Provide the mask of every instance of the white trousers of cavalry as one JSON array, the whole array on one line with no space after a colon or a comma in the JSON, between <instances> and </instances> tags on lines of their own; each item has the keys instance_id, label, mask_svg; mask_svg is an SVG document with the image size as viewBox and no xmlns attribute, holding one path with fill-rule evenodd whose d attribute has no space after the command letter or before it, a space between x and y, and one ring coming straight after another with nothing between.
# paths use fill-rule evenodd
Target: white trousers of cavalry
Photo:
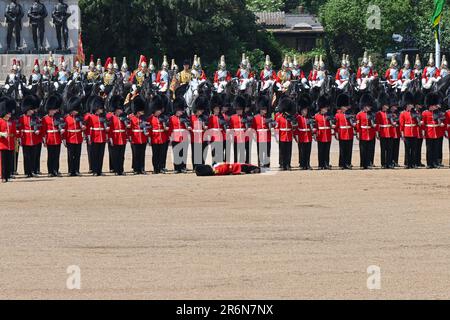
<instances>
[{"instance_id":1,"label":"white trousers of cavalry","mask_svg":"<svg viewBox=\"0 0 450 320\"><path fill-rule=\"evenodd\" d=\"M426 79L422 79L422 84L423 88L428 89L430 89L433 84L434 83L439 81L440 79L440 77L436 78L432 77L433 78L428 79L428 82Z\"/></svg>"},{"instance_id":2,"label":"white trousers of cavalry","mask_svg":"<svg viewBox=\"0 0 450 320\"><path fill-rule=\"evenodd\" d=\"M359 90L365 90L369 84L374 78L373 76L371 77L369 77L358 79L357 80Z\"/></svg>"},{"instance_id":3,"label":"white trousers of cavalry","mask_svg":"<svg viewBox=\"0 0 450 320\"><path fill-rule=\"evenodd\" d=\"M222 81L218 83L214 83L214 86L216 90L218 93L222 93L225 89L227 84L227 81Z\"/></svg>"},{"instance_id":4,"label":"white trousers of cavalry","mask_svg":"<svg viewBox=\"0 0 450 320\"><path fill-rule=\"evenodd\" d=\"M253 78L249 79L241 79L240 82L241 82L240 86L240 90L246 90L248 86L249 85L253 82Z\"/></svg>"},{"instance_id":5,"label":"white trousers of cavalry","mask_svg":"<svg viewBox=\"0 0 450 320\"><path fill-rule=\"evenodd\" d=\"M325 80L323 79L321 80L311 81L310 84L311 87L321 87L323 84Z\"/></svg>"},{"instance_id":6,"label":"white trousers of cavalry","mask_svg":"<svg viewBox=\"0 0 450 320\"><path fill-rule=\"evenodd\" d=\"M274 85L275 81L273 80L265 80L264 83L263 88L262 86L261 91L267 90L268 89L272 86Z\"/></svg>"},{"instance_id":7,"label":"white trousers of cavalry","mask_svg":"<svg viewBox=\"0 0 450 320\"><path fill-rule=\"evenodd\" d=\"M336 84L338 85L338 89L343 90L346 86L348 84L348 80L340 81L342 80L336 80Z\"/></svg>"}]
</instances>

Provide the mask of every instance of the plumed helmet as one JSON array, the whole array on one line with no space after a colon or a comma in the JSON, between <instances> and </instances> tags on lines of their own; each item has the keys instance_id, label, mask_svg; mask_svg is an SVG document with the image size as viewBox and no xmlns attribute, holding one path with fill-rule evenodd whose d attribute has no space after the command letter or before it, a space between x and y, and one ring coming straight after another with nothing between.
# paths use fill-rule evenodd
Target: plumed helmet
<instances>
[{"instance_id":1,"label":"plumed helmet","mask_svg":"<svg viewBox=\"0 0 450 320\"><path fill-rule=\"evenodd\" d=\"M389 105L389 98L385 92L383 91L381 91L377 98L377 103L378 109L382 110L381 109L382 107L386 105Z\"/></svg>"},{"instance_id":2,"label":"plumed helmet","mask_svg":"<svg viewBox=\"0 0 450 320\"><path fill-rule=\"evenodd\" d=\"M211 99L210 104L211 109L215 108L216 107L222 107L222 99L220 95L215 94Z\"/></svg>"},{"instance_id":3,"label":"plumed helmet","mask_svg":"<svg viewBox=\"0 0 450 320\"><path fill-rule=\"evenodd\" d=\"M364 53L364 55L362 60L362 64L364 65L368 64L369 60L368 59L368 54L366 50Z\"/></svg>"},{"instance_id":4,"label":"plumed helmet","mask_svg":"<svg viewBox=\"0 0 450 320\"><path fill-rule=\"evenodd\" d=\"M17 105L15 99L12 98L8 96L2 96L4 97L0 97L0 103L4 103L5 108L4 112L6 113L1 115L0 116L1 117L3 117L5 114L10 113L15 114L16 112Z\"/></svg>"},{"instance_id":5,"label":"plumed helmet","mask_svg":"<svg viewBox=\"0 0 450 320\"><path fill-rule=\"evenodd\" d=\"M442 57L441 68L444 67L448 68L446 67L448 67L447 59L446 61L446 57L444 54Z\"/></svg>"},{"instance_id":6,"label":"plumed helmet","mask_svg":"<svg viewBox=\"0 0 450 320\"><path fill-rule=\"evenodd\" d=\"M285 56L284 61L282 65L284 68L289 68L289 63L288 56Z\"/></svg>"},{"instance_id":7,"label":"plumed helmet","mask_svg":"<svg viewBox=\"0 0 450 320\"><path fill-rule=\"evenodd\" d=\"M265 64L265 66L271 67L272 65L272 61L271 63L270 56L268 55L266 55Z\"/></svg>"},{"instance_id":8,"label":"plumed helmet","mask_svg":"<svg viewBox=\"0 0 450 320\"><path fill-rule=\"evenodd\" d=\"M236 96L233 102L233 106L235 110L244 110L246 106L247 103L245 97L241 96Z\"/></svg>"},{"instance_id":9,"label":"plumed helmet","mask_svg":"<svg viewBox=\"0 0 450 320\"><path fill-rule=\"evenodd\" d=\"M372 68L373 66L372 58L373 57L369 56L368 61L368 67Z\"/></svg>"},{"instance_id":10,"label":"plumed helmet","mask_svg":"<svg viewBox=\"0 0 450 320\"><path fill-rule=\"evenodd\" d=\"M174 99L173 103L173 107L175 111L185 111L187 107L187 104L184 98L182 97L178 97Z\"/></svg>"},{"instance_id":11,"label":"plumed helmet","mask_svg":"<svg viewBox=\"0 0 450 320\"><path fill-rule=\"evenodd\" d=\"M337 97L336 101L336 105L338 108L345 107L349 107L351 105L349 96L346 94L341 94Z\"/></svg>"},{"instance_id":12,"label":"plumed helmet","mask_svg":"<svg viewBox=\"0 0 450 320\"><path fill-rule=\"evenodd\" d=\"M95 67L94 56L92 53L90 56L90 61L89 66L90 68L94 68Z\"/></svg>"},{"instance_id":13,"label":"plumed helmet","mask_svg":"<svg viewBox=\"0 0 450 320\"><path fill-rule=\"evenodd\" d=\"M319 97L317 101L317 110L319 110L323 108L328 108L330 105L329 100L323 95Z\"/></svg>"},{"instance_id":14,"label":"plumed helmet","mask_svg":"<svg viewBox=\"0 0 450 320\"><path fill-rule=\"evenodd\" d=\"M151 112L154 113L157 111L162 111L164 108L164 103L161 97L162 96L157 95L152 99L151 104Z\"/></svg>"},{"instance_id":15,"label":"plumed helmet","mask_svg":"<svg viewBox=\"0 0 450 320\"><path fill-rule=\"evenodd\" d=\"M319 66L319 59L317 55L316 55L314 59L313 67L316 68L320 67Z\"/></svg>"},{"instance_id":16,"label":"plumed helmet","mask_svg":"<svg viewBox=\"0 0 450 320\"><path fill-rule=\"evenodd\" d=\"M134 113L141 112L145 112L146 107L146 103L145 102L141 97L142 96L138 96L134 98L132 102L132 112Z\"/></svg>"},{"instance_id":17,"label":"plumed helmet","mask_svg":"<svg viewBox=\"0 0 450 320\"><path fill-rule=\"evenodd\" d=\"M116 57L114 57L113 60L113 67L115 70L119 70L119 68Z\"/></svg>"},{"instance_id":18,"label":"plumed helmet","mask_svg":"<svg viewBox=\"0 0 450 320\"><path fill-rule=\"evenodd\" d=\"M154 71L155 69L155 67L153 63L153 59L151 58L150 57L149 65L149 69L150 71Z\"/></svg>"},{"instance_id":19,"label":"plumed helmet","mask_svg":"<svg viewBox=\"0 0 450 320\"><path fill-rule=\"evenodd\" d=\"M359 102L360 107L361 111L364 107L369 107L374 108L375 106L375 102L372 96L371 95L366 93L362 95Z\"/></svg>"},{"instance_id":20,"label":"plumed helmet","mask_svg":"<svg viewBox=\"0 0 450 320\"><path fill-rule=\"evenodd\" d=\"M393 54L391 58L390 66L391 68L396 67L397 67L398 64L396 58L396 54Z\"/></svg>"},{"instance_id":21,"label":"plumed helmet","mask_svg":"<svg viewBox=\"0 0 450 320\"><path fill-rule=\"evenodd\" d=\"M419 54L416 54L415 66L419 68L421 67L421 63L420 56Z\"/></svg>"},{"instance_id":22,"label":"plumed helmet","mask_svg":"<svg viewBox=\"0 0 450 320\"><path fill-rule=\"evenodd\" d=\"M226 67L225 57L223 54L220 59L219 66L219 68L225 69Z\"/></svg>"},{"instance_id":23,"label":"plumed helmet","mask_svg":"<svg viewBox=\"0 0 450 320\"><path fill-rule=\"evenodd\" d=\"M346 66L349 67L350 67L351 64L350 57L349 55L346 55Z\"/></svg>"},{"instance_id":24,"label":"plumed helmet","mask_svg":"<svg viewBox=\"0 0 450 320\"><path fill-rule=\"evenodd\" d=\"M118 95L114 95L111 99L110 104L110 110L108 110L113 112L118 109L124 110L124 100L122 96Z\"/></svg>"},{"instance_id":25,"label":"plumed helmet","mask_svg":"<svg viewBox=\"0 0 450 320\"><path fill-rule=\"evenodd\" d=\"M434 93L430 93L426 95L425 99L425 103L426 107L428 107L440 104L440 96L438 94Z\"/></svg>"},{"instance_id":26,"label":"plumed helmet","mask_svg":"<svg viewBox=\"0 0 450 320\"><path fill-rule=\"evenodd\" d=\"M429 65L431 66L435 64L434 60L434 56L433 53L430 53L429 59L428 61L428 65Z\"/></svg>"},{"instance_id":27,"label":"plumed helmet","mask_svg":"<svg viewBox=\"0 0 450 320\"><path fill-rule=\"evenodd\" d=\"M304 109L309 109L309 111L312 107L312 102L310 96L307 94L302 94L298 99L297 103L298 109L298 111L300 111Z\"/></svg>"},{"instance_id":28,"label":"plumed helmet","mask_svg":"<svg viewBox=\"0 0 450 320\"><path fill-rule=\"evenodd\" d=\"M270 101L268 97L264 95L262 95L258 97L256 102L257 110L268 110L270 107Z\"/></svg>"},{"instance_id":29,"label":"plumed helmet","mask_svg":"<svg viewBox=\"0 0 450 320\"><path fill-rule=\"evenodd\" d=\"M347 66L346 55L347 54L343 54L343 56L341 62L342 66Z\"/></svg>"},{"instance_id":30,"label":"plumed helmet","mask_svg":"<svg viewBox=\"0 0 450 320\"><path fill-rule=\"evenodd\" d=\"M172 59L171 62L171 70L175 70L175 71L179 70L178 66L175 62L175 59Z\"/></svg>"},{"instance_id":31,"label":"plumed helmet","mask_svg":"<svg viewBox=\"0 0 450 320\"><path fill-rule=\"evenodd\" d=\"M89 102L89 109L91 113L95 113L97 110L104 109L104 100L99 96L94 96Z\"/></svg>"},{"instance_id":32,"label":"plumed helmet","mask_svg":"<svg viewBox=\"0 0 450 320\"><path fill-rule=\"evenodd\" d=\"M323 68L325 67L325 63L324 63L322 55L320 55L319 60L319 68Z\"/></svg>"},{"instance_id":33,"label":"plumed helmet","mask_svg":"<svg viewBox=\"0 0 450 320\"><path fill-rule=\"evenodd\" d=\"M13 59L12 62L11 70L17 70L18 69L17 66L17 60L15 59Z\"/></svg>"},{"instance_id":34,"label":"plumed helmet","mask_svg":"<svg viewBox=\"0 0 450 320\"><path fill-rule=\"evenodd\" d=\"M106 60L104 68L106 70L112 70L114 66L113 65L113 59L112 61L111 57L108 57Z\"/></svg>"},{"instance_id":35,"label":"plumed helmet","mask_svg":"<svg viewBox=\"0 0 450 320\"><path fill-rule=\"evenodd\" d=\"M199 95L194 102L194 112L196 112L200 110L208 111L209 109L209 99L204 95Z\"/></svg>"},{"instance_id":36,"label":"plumed helmet","mask_svg":"<svg viewBox=\"0 0 450 320\"><path fill-rule=\"evenodd\" d=\"M76 111L80 112L81 110L82 100L81 98L77 96L72 96L68 101L66 107L67 113L74 112L72 111Z\"/></svg>"},{"instance_id":37,"label":"plumed helmet","mask_svg":"<svg viewBox=\"0 0 450 320\"><path fill-rule=\"evenodd\" d=\"M167 58L167 57L165 54L163 57L162 69L165 69L169 68L169 64Z\"/></svg>"},{"instance_id":38,"label":"plumed helmet","mask_svg":"<svg viewBox=\"0 0 450 320\"><path fill-rule=\"evenodd\" d=\"M411 67L410 66L409 56L407 53L405 56L404 66L407 68Z\"/></svg>"},{"instance_id":39,"label":"plumed helmet","mask_svg":"<svg viewBox=\"0 0 450 320\"><path fill-rule=\"evenodd\" d=\"M47 111L53 110L60 109L63 101L61 95L57 94L52 94L54 95L49 96L46 102L45 107Z\"/></svg>"},{"instance_id":40,"label":"plumed helmet","mask_svg":"<svg viewBox=\"0 0 450 320\"><path fill-rule=\"evenodd\" d=\"M128 66L127 59L128 58L124 57L123 58L121 69L124 71L127 71L128 70Z\"/></svg>"},{"instance_id":41,"label":"plumed helmet","mask_svg":"<svg viewBox=\"0 0 450 320\"><path fill-rule=\"evenodd\" d=\"M39 98L37 96L33 95L27 95L23 100L21 105L21 109L24 114L30 110L33 110L39 108L40 102Z\"/></svg>"},{"instance_id":42,"label":"plumed helmet","mask_svg":"<svg viewBox=\"0 0 450 320\"><path fill-rule=\"evenodd\" d=\"M197 165L195 169L196 175L199 176L214 176L215 174L214 169L209 165Z\"/></svg>"},{"instance_id":43,"label":"plumed helmet","mask_svg":"<svg viewBox=\"0 0 450 320\"><path fill-rule=\"evenodd\" d=\"M408 91L404 93L402 99L402 104L401 102L402 107L406 107L408 105L413 105L415 104L415 100L414 96L410 91L409 93Z\"/></svg>"},{"instance_id":44,"label":"plumed helmet","mask_svg":"<svg viewBox=\"0 0 450 320\"><path fill-rule=\"evenodd\" d=\"M139 67L144 68L148 67L147 66L147 59L144 55L140 55L139 63Z\"/></svg>"},{"instance_id":45,"label":"plumed helmet","mask_svg":"<svg viewBox=\"0 0 450 320\"><path fill-rule=\"evenodd\" d=\"M287 97L285 97L281 99L278 106L280 111L280 112L292 114L295 113L296 108L295 104L293 100Z\"/></svg>"}]
</instances>

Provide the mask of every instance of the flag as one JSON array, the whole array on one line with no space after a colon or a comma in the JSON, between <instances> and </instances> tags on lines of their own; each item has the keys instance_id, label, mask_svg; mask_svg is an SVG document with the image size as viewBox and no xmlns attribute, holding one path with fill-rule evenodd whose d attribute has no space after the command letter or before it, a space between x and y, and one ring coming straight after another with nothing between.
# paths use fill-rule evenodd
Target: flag
<instances>
[{"instance_id":1,"label":"flag","mask_svg":"<svg viewBox=\"0 0 450 320\"><path fill-rule=\"evenodd\" d=\"M85 56L83 46L81 31L79 33L78 41L77 58L81 65L84 65L85 61Z\"/></svg>"},{"instance_id":2,"label":"flag","mask_svg":"<svg viewBox=\"0 0 450 320\"><path fill-rule=\"evenodd\" d=\"M434 30L435 34L435 38L440 42L439 25L441 21L442 13L445 0L434 0L435 6L434 12L432 18L432 26Z\"/></svg>"}]
</instances>

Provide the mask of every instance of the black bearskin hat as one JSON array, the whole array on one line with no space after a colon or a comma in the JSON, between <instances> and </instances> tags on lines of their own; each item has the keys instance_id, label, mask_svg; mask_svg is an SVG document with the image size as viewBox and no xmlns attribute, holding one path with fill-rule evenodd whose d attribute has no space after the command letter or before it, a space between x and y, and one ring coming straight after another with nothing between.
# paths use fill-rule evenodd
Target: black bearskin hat
<instances>
[{"instance_id":1,"label":"black bearskin hat","mask_svg":"<svg viewBox=\"0 0 450 320\"><path fill-rule=\"evenodd\" d=\"M350 107L351 105L349 96L346 94L341 94L337 97L336 101L336 105L338 108L345 107Z\"/></svg>"},{"instance_id":2,"label":"black bearskin hat","mask_svg":"<svg viewBox=\"0 0 450 320\"><path fill-rule=\"evenodd\" d=\"M124 98L119 95L115 95L111 98L110 105L110 110L108 110L113 112L118 109L124 109Z\"/></svg>"},{"instance_id":3,"label":"black bearskin hat","mask_svg":"<svg viewBox=\"0 0 450 320\"><path fill-rule=\"evenodd\" d=\"M23 99L21 107L23 113L26 113L27 111L39 108L40 103L40 99L37 96L33 95L28 95Z\"/></svg>"},{"instance_id":4,"label":"black bearskin hat","mask_svg":"<svg viewBox=\"0 0 450 320\"><path fill-rule=\"evenodd\" d=\"M185 111L187 107L187 104L184 98L182 97L178 97L173 101L173 105L174 111Z\"/></svg>"},{"instance_id":5,"label":"black bearskin hat","mask_svg":"<svg viewBox=\"0 0 450 320\"><path fill-rule=\"evenodd\" d=\"M295 112L296 107L294 101L291 99L286 97L282 99L281 99L279 103L279 108L280 112L292 114Z\"/></svg>"},{"instance_id":6,"label":"black bearskin hat","mask_svg":"<svg viewBox=\"0 0 450 320\"><path fill-rule=\"evenodd\" d=\"M209 100L206 96L202 95L199 95L201 96L197 97L194 103L194 112L201 110L205 111L206 113L209 109Z\"/></svg>"},{"instance_id":7,"label":"black bearskin hat","mask_svg":"<svg viewBox=\"0 0 450 320\"><path fill-rule=\"evenodd\" d=\"M421 91L417 91L414 96L414 99L415 105L419 105L423 106L424 104L424 95Z\"/></svg>"},{"instance_id":8,"label":"black bearskin hat","mask_svg":"<svg viewBox=\"0 0 450 320\"><path fill-rule=\"evenodd\" d=\"M89 109L91 113L95 113L97 110L105 108L104 107L104 101L101 97L97 96L94 96L89 102Z\"/></svg>"},{"instance_id":9,"label":"black bearskin hat","mask_svg":"<svg viewBox=\"0 0 450 320\"><path fill-rule=\"evenodd\" d=\"M408 105L413 105L415 104L415 100L414 95L410 92L405 92L402 98L402 104L401 102L402 107L406 107Z\"/></svg>"},{"instance_id":10,"label":"black bearskin hat","mask_svg":"<svg viewBox=\"0 0 450 320\"><path fill-rule=\"evenodd\" d=\"M372 108L376 107L375 106L375 103L373 97L369 94L363 94L360 99L359 105L361 110L365 107L368 106Z\"/></svg>"},{"instance_id":11,"label":"black bearskin hat","mask_svg":"<svg viewBox=\"0 0 450 320\"><path fill-rule=\"evenodd\" d=\"M216 107L220 107L221 109L222 105L222 100L221 96L217 95L214 95L211 99L210 103L211 109L215 108Z\"/></svg>"},{"instance_id":12,"label":"black bearskin hat","mask_svg":"<svg viewBox=\"0 0 450 320\"><path fill-rule=\"evenodd\" d=\"M157 95L152 99L151 104L151 109L152 113L155 113L157 111L162 111L164 108L164 102L161 97L162 96Z\"/></svg>"},{"instance_id":13,"label":"black bearskin hat","mask_svg":"<svg viewBox=\"0 0 450 320\"><path fill-rule=\"evenodd\" d=\"M270 102L268 97L264 95L262 95L257 98L256 106L257 105L257 110L268 110L270 106Z\"/></svg>"},{"instance_id":14,"label":"black bearskin hat","mask_svg":"<svg viewBox=\"0 0 450 320\"><path fill-rule=\"evenodd\" d=\"M214 176L215 174L214 170L211 166L207 165L197 165L195 169L195 172L197 176Z\"/></svg>"},{"instance_id":15,"label":"black bearskin hat","mask_svg":"<svg viewBox=\"0 0 450 320\"><path fill-rule=\"evenodd\" d=\"M0 117L2 118L7 114L11 112L8 109L6 100L4 100L0 102Z\"/></svg>"},{"instance_id":16,"label":"black bearskin hat","mask_svg":"<svg viewBox=\"0 0 450 320\"><path fill-rule=\"evenodd\" d=\"M303 109L309 109L309 111L312 107L312 102L310 96L306 94L302 94L298 99L297 103L298 109L298 111L301 111Z\"/></svg>"},{"instance_id":17,"label":"black bearskin hat","mask_svg":"<svg viewBox=\"0 0 450 320\"><path fill-rule=\"evenodd\" d=\"M246 99L242 96L236 96L234 100L233 105L235 110L244 110L247 104L247 103Z\"/></svg>"},{"instance_id":18,"label":"black bearskin hat","mask_svg":"<svg viewBox=\"0 0 450 320\"><path fill-rule=\"evenodd\" d=\"M8 96L4 96L0 98L0 103L4 102L6 107L6 113L10 113L15 114L17 106L16 101L12 98Z\"/></svg>"},{"instance_id":19,"label":"black bearskin hat","mask_svg":"<svg viewBox=\"0 0 450 320\"><path fill-rule=\"evenodd\" d=\"M60 109L62 104L62 99L60 95L55 94L48 97L48 98L45 105L47 111L53 110Z\"/></svg>"},{"instance_id":20,"label":"black bearskin hat","mask_svg":"<svg viewBox=\"0 0 450 320\"><path fill-rule=\"evenodd\" d=\"M67 103L66 109L68 113L73 112L71 111L76 111L80 112L81 110L82 99L77 96L72 96Z\"/></svg>"},{"instance_id":21,"label":"black bearskin hat","mask_svg":"<svg viewBox=\"0 0 450 320\"><path fill-rule=\"evenodd\" d=\"M144 100L139 96L138 96L134 98L132 102L132 112L135 113L140 112L144 112L146 108L146 105Z\"/></svg>"},{"instance_id":22,"label":"black bearskin hat","mask_svg":"<svg viewBox=\"0 0 450 320\"><path fill-rule=\"evenodd\" d=\"M440 98L438 94L434 93L428 93L425 99L425 103L426 107L430 107L431 106L440 104Z\"/></svg>"},{"instance_id":23,"label":"black bearskin hat","mask_svg":"<svg viewBox=\"0 0 450 320\"><path fill-rule=\"evenodd\" d=\"M323 108L326 108L330 106L328 99L324 96L320 96L317 101L317 109L319 110Z\"/></svg>"},{"instance_id":24,"label":"black bearskin hat","mask_svg":"<svg viewBox=\"0 0 450 320\"><path fill-rule=\"evenodd\" d=\"M382 110L382 107L386 105L389 106L389 98L385 92L383 90L379 95L377 99L377 103L378 109Z\"/></svg>"}]
</instances>

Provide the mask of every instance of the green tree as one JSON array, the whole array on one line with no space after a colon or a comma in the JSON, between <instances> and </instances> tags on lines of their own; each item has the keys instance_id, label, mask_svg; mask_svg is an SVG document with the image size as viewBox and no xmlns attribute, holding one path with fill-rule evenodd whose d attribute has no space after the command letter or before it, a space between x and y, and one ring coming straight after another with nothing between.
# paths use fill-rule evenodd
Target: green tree
<instances>
[{"instance_id":1,"label":"green tree","mask_svg":"<svg viewBox=\"0 0 450 320\"><path fill-rule=\"evenodd\" d=\"M264 11L269 12L276 11L280 11L285 8L284 7L284 2L286 1L280 0L246 0L247 5L248 9L249 9L253 11Z\"/></svg>"}]
</instances>

